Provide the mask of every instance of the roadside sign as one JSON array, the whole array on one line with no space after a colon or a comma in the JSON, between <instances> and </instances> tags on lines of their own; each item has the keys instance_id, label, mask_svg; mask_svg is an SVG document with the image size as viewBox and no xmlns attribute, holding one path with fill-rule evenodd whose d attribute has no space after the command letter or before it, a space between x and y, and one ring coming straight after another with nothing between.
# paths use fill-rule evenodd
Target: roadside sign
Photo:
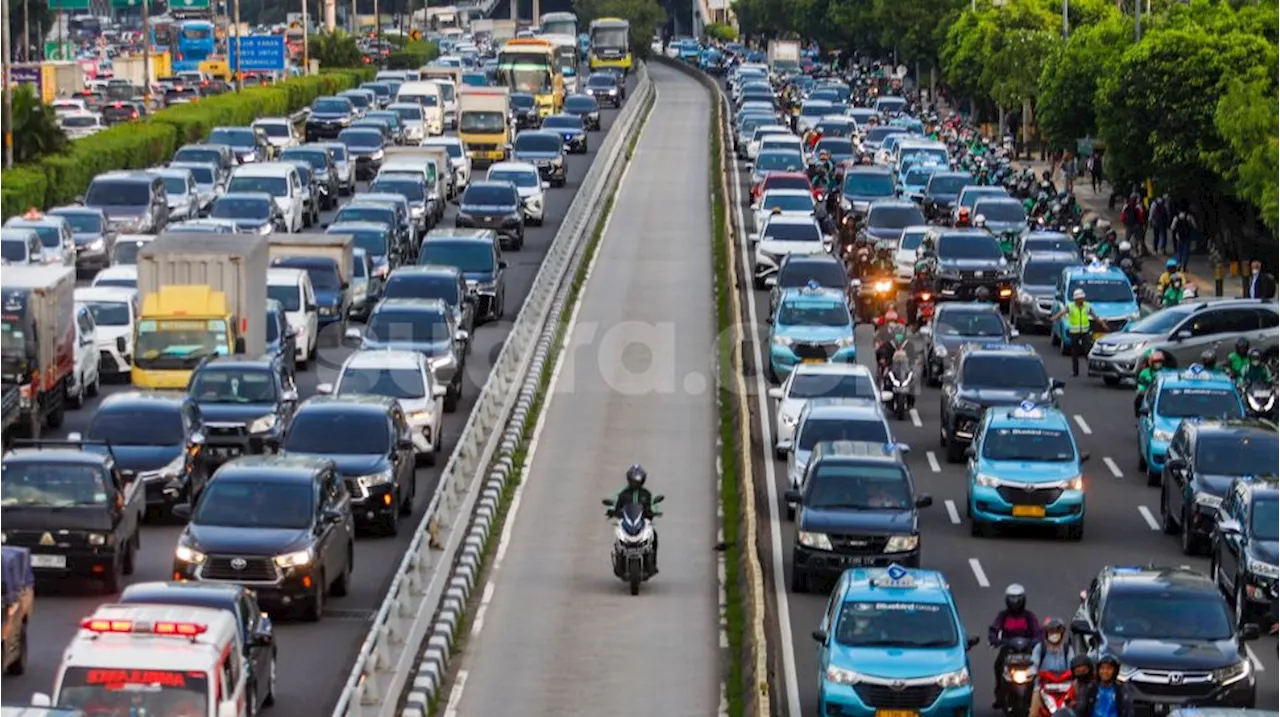
<instances>
[{"instance_id":1,"label":"roadside sign","mask_svg":"<svg viewBox=\"0 0 1280 717\"><path fill-rule=\"evenodd\" d=\"M421 32L416 28L411 30L409 34L409 40L416 42L421 40Z\"/></svg>"},{"instance_id":2,"label":"roadside sign","mask_svg":"<svg viewBox=\"0 0 1280 717\"><path fill-rule=\"evenodd\" d=\"M35 96L43 101L42 74L41 67L37 66L10 66L10 70L12 81L15 86L20 85L27 85L31 86Z\"/></svg>"},{"instance_id":3,"label":"roadside sign","mask_svg":"<svg viewBox=\"0 0 1280 717\"><path fill-rule=\"evenodd\" d=\"M91 0L49 0L48 4L48 8L51 12L66 11L80 11L87 12L90 10Z\"/></svg>"},{"instance_id":4,"label":"roadside sign","mask_svg":"<svg viewBox=\"0 0 1280 717\"><path fill-rule=\"evenodd\" d=\"M282 71L287 67L285 40L284 35L248 35L237 38L228 38L228 65L233 68L237 67L236 56L240 55L239 64L240 71Z\"/></svg>"}]
</instances>

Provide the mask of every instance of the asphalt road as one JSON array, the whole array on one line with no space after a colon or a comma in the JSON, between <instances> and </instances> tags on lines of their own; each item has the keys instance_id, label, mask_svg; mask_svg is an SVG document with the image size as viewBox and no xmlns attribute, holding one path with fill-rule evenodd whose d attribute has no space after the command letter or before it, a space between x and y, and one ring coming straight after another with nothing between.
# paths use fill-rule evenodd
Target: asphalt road
<instances>
[{"instance_id":1,"label":"asphalt road","mask_svg":"<svg viewBox=\"0 0 1280 717\"><path fill-rule=\"evenodd\" d=\"M703 86L669 68L650 66L659 96L625 179L580 308L544 423L535 439L532 462L514 502L445 712L446 716L518 714L530 717L599 714L708 716L717 710L719 674L716 562L715 399L711 383L714 333L710 254L704 241L710 220L705 147L710 104ZM648 469L650 489L666 498L658 525L661 572L630 597L627 585L613 576L609 561L614 534L600 501L615 494L629 465L638 461Z\"/></svg>"},{"instance_id":2,"label":"asphalt road","mask_svg":"<svg viewBox=\"0 0 1280 717\"><path fill-rule=\"evenodd\" d=\"M974 539L964 521L966 478L963 464L947 464L940 446L940 390L925 387L911 419L893 425L896 439L911 446L907 459L919 491L934 496L934 507L921 510L922 567L939 570L947 576L969 635L981 636L984 642L970 653L977 714L990 713L994 652L985 646L986 628L1001 606L1004 587L1016 582L1026 586L1030 607L1041 616L1056 615L1069 622L1079 604L1079 595L1104 565L1190 565L1208 572L1208 558L1183 556L1175 539L1158 531L1159 488L1149 488L1137 467L1136 423L1132 415L1132 388L1105 388L1100 379L1072 378L1070 360L1051 347L1047 336L1022 336L1018 342L1033 344L1045 362L1049 375L1068 382L1059 406L1075 421L1074 434L1081 450L1092 455L1084 467L1087 501L1085 537L1081 542L1069 542L1033 532ZM826 594L792 594L787 584L796 525L786 520L782 496L787 487L786 462L778 461L757 468L776 484L777 505L767 521L776 553L761 557L772 577L767 587L788 624L775 626L783 667L776 689L784 699L786 717L817 714L817 648L810 635L820 622L827 598ZM1277 642L1274 635L1250 644L1258 682L1258 707L1275 711L1280 694L1277 678ZM767 350L768 292L752 292L760 346ZM749 177L741 163L737 163L738 218L750 222ZM874 365L871 326L861 326L857 333L857 352L863 364ZM767 400L769 428L761 434L771 437L776 402ZM762 392L767 384L762 376L748 379ZM772 457L771 444L762 448L767 461ZM768 354L760 354L757 365L763 366Z\"/></svg>"},{"instance_id":3,"label":"asphalt road","mask_svg":"<svg viewBox=\"0 0 1280 717\"><path fill-rule=\"evenodd\" d=\"M279 650L276 714L316 716L329 713L336 702L360 644L413 535L413 529L404 529L394 538L359 538L356 549L353 585L349 596L327 600L324 623L314 625L282 619L275 621ZM524 249L507 253L507 320L479 327L467 365L468 378L458 412L445 415L444 449L451 453L482 386L538 270L540 263L617 113L608 109L602 112L602 131L591 134L588 154L570 156L568 187L548 190L545 226L526 228ZM62 652L75 632L81 619L110 598L92 594L93 586L69 586L52 594L42 586L31 625L30 662L25 676L4 678L5 701L26 700L33 692L50 692ZM165 580L170 576L173 549L182 528L178 525L150 524L144 526L137 570L130 582ZM314 367L297 375L300 396L304 399L314 394L317 384L334 379L350 349L322 348ZM417 506L407 525L416 526L437 484L444 460L437 467L417 469ZM83 409L67 413L64 432L85 432L100 398L91 400ZM456 208L451 206L440 226L452 226ZM103 385L104 396L130 387ZM472 177L482 180L485 169L476 167ZM322 222L332 222L335 211L324 214Z\"/></svg>"}]
</instances>

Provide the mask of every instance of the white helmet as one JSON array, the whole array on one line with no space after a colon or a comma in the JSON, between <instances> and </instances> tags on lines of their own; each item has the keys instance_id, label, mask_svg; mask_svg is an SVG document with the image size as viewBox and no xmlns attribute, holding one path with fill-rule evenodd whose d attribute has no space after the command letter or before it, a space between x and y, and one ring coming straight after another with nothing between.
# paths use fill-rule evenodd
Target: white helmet
<instances>
[{"instance_id":1,"label":"white helmet","mask_svg":"<svg viewBox=\"0 0 1280 717\"><path fill-rule=\"evenodd\" d=\"M1082 300L1086 297L1085 293L1083 289L1077 288L1072 293L1072 300Z\"/></svg>"},{"instance_id":2,"label":"white helmet","mask_svg":"<svg viewBox=\"0 0 1280 717\"><path fill-rule=\"evenodd\" d=\"M1120 253L1126 253L1130 252L1132 247L1130 242L1126 240L1119 243L1117 248Z\"/></svg>"},{"instance_id":3,"label":"white helmet","mask_svg":"<svg viewBox=\"0 0 1280 717\"><path fill-rule=\"evenodd\" d=\"M978 228L985 227L986 223L986 217L982 214L976 214L973 220L973 225Z\"/></svg>"}]
</instances>

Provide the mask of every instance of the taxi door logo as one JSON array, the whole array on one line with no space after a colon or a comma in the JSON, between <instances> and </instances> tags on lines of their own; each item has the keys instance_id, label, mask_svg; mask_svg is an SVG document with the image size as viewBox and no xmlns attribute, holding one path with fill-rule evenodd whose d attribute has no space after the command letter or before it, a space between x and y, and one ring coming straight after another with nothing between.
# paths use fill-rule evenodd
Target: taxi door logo
<instances>
[{"instance_id":1,"label":"taxi door logo","mask_svg":"<svg viewBox=\"0 0 1280 717\"><path fill-rule=\"evenodd\" d=\"M51 533L45 532L40 540L40 545L45 546L53 546L55 543L54 539Z\"/></svg>"}]
</instances>

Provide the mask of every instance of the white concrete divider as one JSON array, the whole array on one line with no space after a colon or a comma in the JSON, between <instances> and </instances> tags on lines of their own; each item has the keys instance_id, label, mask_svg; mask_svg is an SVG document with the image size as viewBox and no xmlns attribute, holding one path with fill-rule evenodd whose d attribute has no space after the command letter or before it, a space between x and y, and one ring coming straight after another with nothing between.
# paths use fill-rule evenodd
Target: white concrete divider
<instances>
[{"instance_id":1,"label":"white concrete divider","mask_svg":"<svg viewBox=\"0 0 1280 717\"><path fill-rule=\"evenodd\" d=\"M643 109L654 90L645 67L639 67L638 80L568 210L449 461L360 650L332 717L392 717L403 693L408 692L405 715L424 715L441 681L466 602L477 579L484 547L509 475L525 418L531 410L537 387L581 254L605 206L608 193L620 177L630 139L640 127Z\"/></svg>"}]
</instances>

